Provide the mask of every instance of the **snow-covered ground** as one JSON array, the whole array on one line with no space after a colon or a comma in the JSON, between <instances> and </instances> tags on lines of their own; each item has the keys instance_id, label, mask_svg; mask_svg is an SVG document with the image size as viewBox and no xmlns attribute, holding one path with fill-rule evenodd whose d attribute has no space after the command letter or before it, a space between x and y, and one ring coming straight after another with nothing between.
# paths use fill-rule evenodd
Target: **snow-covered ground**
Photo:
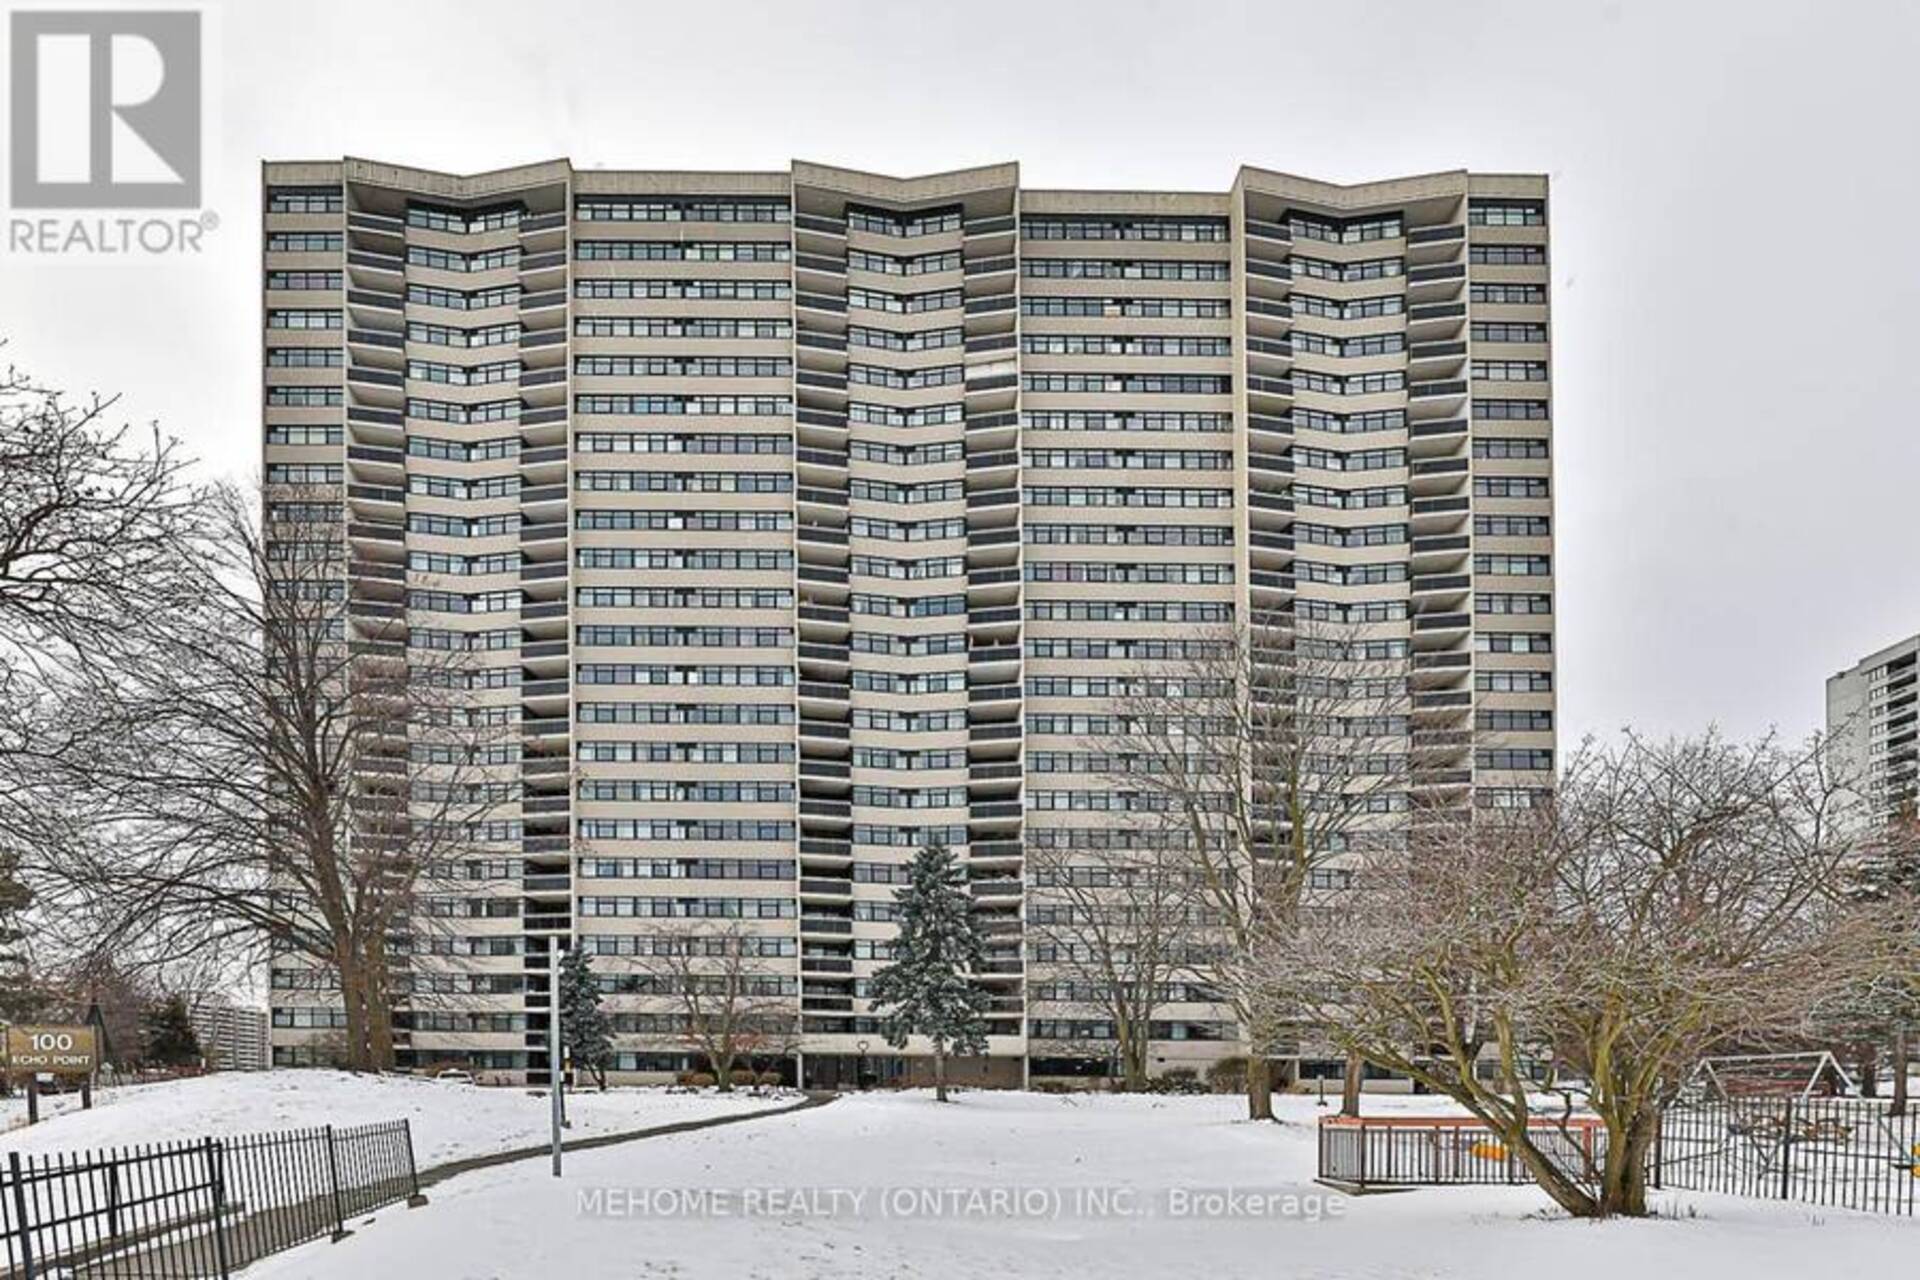
<instances>
[{"instance_id":1,"label":"snow-covered ground","mask_svg":"<svg viewBox=\"0 0 1920 1280\"><path fill-rule=\"evenodd\" d=\"M25 1102L19 1096L0 1102L0 1151L72 1151L145 1142L322 1126L343 1126L409 1119L420 1169L459 1158L532 1145L548 1139L549 1100L523 1089L489 1087L400 1076L361 1076L325 1070L280 1070L267 1072L223 1073L185 1080L99 1091L92 1111L80 1111L78 1094L43 1099L42 1122L31 1128L9 1128L25 1122ZM758 1096L747 1093L670 1093L664 1089L628 1088L599 1093L587 1089L568 1095L569 1137L586 1137L790 1104L798 1095Z\"/></svg>"},{"instance_id":2,"label":"snow-covered ground","mask_svg":"<svg viewBox=\"0 0 1920 1280\"><path fill-rule=\"evenodd\" d=\"M1531 1188L1439 1188L1353 1199L1313 1186L1316 1108L1311 1098L1281 1099L1283 1124L1245 1123L1239 1098L1072 1097L976 1092L940 1107L926 1093L853 1095L821 1109L570 1156L558 1182L541 1163L471 1173L435 1187L429 1207L385 1210L342 1244L317 1243L264 1262L247 1274L265 1280L364 1280L369 1275L498 1280L531 1276L767 1280L1018 1277L1310 1276L1320 1278L1551 1276L1556 1280L1673 1275L1701 1280L1909 1275L1920 1252L1920 1222L1688 1193L1662 1197L1663 1219L1593 1224L1564 1220ZM1433 1099L1368 1099L1369 1110L1433 1110Z\"/></svg>"}]
</instances>

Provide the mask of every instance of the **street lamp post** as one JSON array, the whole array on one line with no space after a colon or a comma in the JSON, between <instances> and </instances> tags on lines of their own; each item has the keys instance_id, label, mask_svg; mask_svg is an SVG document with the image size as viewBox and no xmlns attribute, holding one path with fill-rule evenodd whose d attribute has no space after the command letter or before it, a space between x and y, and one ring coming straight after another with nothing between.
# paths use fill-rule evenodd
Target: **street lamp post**
<instances>
[{"instance_id":1,"label":"street lamp post","mask_svg":"<svg viewBox=\"0 0 1920 1280\"><path fill-rule=\"evenodd\" d=\"M856 1044L858 1054L856 1074L856 1087L862 1090L867 1089L867 1078L866 1061L869 1044L868 1039L860 1038Z\"/></svg>"},{"instance_id":2,"label":"street lamp post","mask_svg":"<svg viewBox=\"0 0 1920 1280\"><path fill-rule=\"evenodd\" d=\"M551 1152L552 1176L559 1178L562 1174L562 1150L563 1104L561 1096L561 1020L560 1013L559 954L560 948L556 939L549 949L549 996L550 1002L548 1048L551 1106Z\"/></svg>"}]
</instances>

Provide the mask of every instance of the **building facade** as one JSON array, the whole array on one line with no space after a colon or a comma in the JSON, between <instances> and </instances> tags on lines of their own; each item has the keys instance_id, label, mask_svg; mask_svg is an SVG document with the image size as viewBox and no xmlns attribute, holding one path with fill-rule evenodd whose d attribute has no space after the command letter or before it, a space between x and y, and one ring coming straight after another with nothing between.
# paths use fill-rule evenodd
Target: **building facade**
<instances>
[{"instance_id":1,"label":"building facade","mask_svg":"<svg viewBox=\"0 0 1920 1280\"><path fill-rule=\"evenodd\" d=\"M265 1009L239 1006L217 996L193 1001L189 1016L204 1056L215 1069L241 1071L265 1070L270 1066L269 1035L269 1012Z\"/></svg>"},{"instance_id":2,"label":"building facade","mask_svg":"<svg viewBox=\"0 0 1920 1280\"><path fill-rule=\"evenodd\" d=\"M1836 754L1836 764L1859 792L1852 819L1863 824L1883 823L1901 816L1912 816L1920 799L1920 635L1887 646L1829 678L1826 685L1827 731Z\"/></svg>"},{"instance_id":3,"label":"building facade","mask_svg":"<svg viewBox=\"0 0 1920 1280\"><path fill-rule=\"evenodd\" d=\"M1451 172L1344 187L1246 167L1221 193L1062 191L1023 188L1013 164L901 180L799 161L783 172L618 172L547 163L465 177L353 160L264 166L265 480L308 489L337 520L356 640L467 649L500 676L492 693L516 733L498 820L473 833L474 877L448 899L459 975L414 947L413 981L458 994L457 1007L408 1021L401 1061L542 1080L546 971L556 945L587 947L611 994L622 1077L653 1077L690 1061L656 963L662 937L702 928L751 938L757 995L797 1017L807 1080L833 1084L884 1052L864 992L893 935L892 894L917 846L938 839L961 853L989 944L990 1050L977 1078L1014 1084L1047 1044L1099 1046L1112 1029L1055 1008L1029 932L1032 851L1098 860L1117 841L1147 839L1136 799L1092 746L1133 692L1171 689L1206 639L1265 615L1349 627L1409 666L1410 712L1378 730L1410 768L1407 789L1484 805L1524 804L1552 784L1554 695L1546 179ZM1200 985L1174 993L1153 1029L1158 1066L1197 1065L1237 1050L1240 1030ZM316 1061L329 1024L324 993L292 965L274 978L276 1062Z\"/></svg>"}]
</instances>

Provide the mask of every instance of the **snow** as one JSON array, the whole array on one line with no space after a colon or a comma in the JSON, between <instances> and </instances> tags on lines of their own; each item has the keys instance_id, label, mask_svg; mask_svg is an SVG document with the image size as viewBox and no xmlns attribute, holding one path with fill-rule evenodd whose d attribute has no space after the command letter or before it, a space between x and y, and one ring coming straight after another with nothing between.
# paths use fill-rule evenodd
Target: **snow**
<instances>
[{"instance_id":1,"label":"snow","mask_svg":"<svg viewBox=\"0 0 1920 1280\"><path fill-rule=\"evenodd\" d=\"M221 1073L183 1080L97 1091L92 1111L81 1111L78 1094L42 1098L42 1123L30 1128L8 1126L25 1124L25 1101L18 1096L0 1102L0 1151L73 1151L138 1143L333 1125L340 1127L404 1119L410 1121L417 1165L423 1170L454 1159L539 1144L549 1139L549 1102L544 1092L399 1076L375 1076L320 1070ZM586 1090L568 1094L569 1138L627 1131L790 1104L799 1096L671 1092L660 1088L621 1088L602 1093Z\"/></svg>"},{"instance_id":2,"label":"snow","mask_svg":"<svg viewBox=\"0 0 1920 1280\"><path fill-rule=\"evenodd\" d=\"M1533 1188L1435 1188L1352 1199L1313 1185L1317 1109L1309 1096L1277 1099L1282 1123L1246 1123L1238 1097L1174 1098L967 1092L945 1107L916 1092L847 1096L822 1109L570 1155L561 1181L536 1162L466 1174L435 1187L426 1208L383 1210L342 1244L314 1243L255 1266L249 1280L363 1280L366 1275L483 1278L542 1275L803 1280L814 1277L1124 1277L1297 1275L1354 1280L1541 1275L1563 1280L1673 1274L1700 1280L1907 1275L1920 1251L1920 1222L1691 1193L1663 1195L1656 1221L1569 1222ZM1368 1111L1437 1112L1433 1098L1368 1098Z\"/></svg>"}]
</instances>

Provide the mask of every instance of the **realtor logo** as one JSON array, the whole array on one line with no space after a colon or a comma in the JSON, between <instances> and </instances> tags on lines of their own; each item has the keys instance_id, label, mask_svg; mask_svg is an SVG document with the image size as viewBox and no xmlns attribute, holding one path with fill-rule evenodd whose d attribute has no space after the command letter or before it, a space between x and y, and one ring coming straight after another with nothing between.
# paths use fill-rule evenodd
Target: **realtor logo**
<instances>
[{"instance_id":1,"label":"realtor logo","mask_svg":"<svg viewBox=\"0 0 1920 1280\"><path fill-rule=\"evenodd\" d=\"M201 14L187 11L15 11L10 18L10 204L17 209L197 209L201 201L202 69Z\"/></svg>"}]
</instances>

